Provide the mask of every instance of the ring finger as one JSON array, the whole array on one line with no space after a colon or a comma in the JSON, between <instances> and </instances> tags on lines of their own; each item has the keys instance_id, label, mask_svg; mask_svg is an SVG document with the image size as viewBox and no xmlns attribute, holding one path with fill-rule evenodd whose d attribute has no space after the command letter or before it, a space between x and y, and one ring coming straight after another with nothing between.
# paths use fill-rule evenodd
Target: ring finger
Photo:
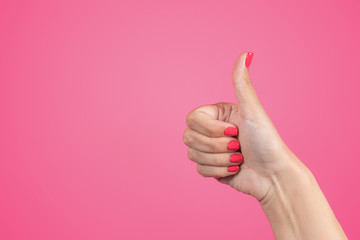
<instances>
[{"instance_id":1,"label":"ring finger","mask_svg":"<svg viewBox=\"0 0 360 240\"><path fill-rule=\"evenodd\" d=\"M232 165L237 165L241 164L244 160L243 156L240 152L226 153L209 153L201 152L192 148L188 148L188 158L193 161L199 164L204 165L214 166L221 167L226 167Z\"/></svg>"}]
</instances>

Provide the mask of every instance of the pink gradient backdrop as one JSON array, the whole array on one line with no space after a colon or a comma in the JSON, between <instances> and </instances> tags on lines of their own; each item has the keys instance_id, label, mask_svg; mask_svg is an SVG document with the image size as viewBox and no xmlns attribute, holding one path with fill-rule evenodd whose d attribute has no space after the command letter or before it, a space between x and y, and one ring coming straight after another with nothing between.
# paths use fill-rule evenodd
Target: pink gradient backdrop
<instances>
[{"instance_id":1,"label":"pink gradient backdrop","mask_svg":"<svg viewBox=\"0 0 360 240\"><path fill-rule=\"evenodd\" d=\"M185 146L182 142L186 114L196 106L221 101L235 101L231 80L232 65L238 54L244 51L255 51L251 72L252 79L259 96L282 136L291 148L315 174L335 213L350 239L360 239L359 219L360 115L360 27L360 1L251 1L56 1L0 1L0 239L269 239L273 239L270 227L257 201L213 180L198 176L194 164L187 159Z\"/></svg>"}]
</instances>

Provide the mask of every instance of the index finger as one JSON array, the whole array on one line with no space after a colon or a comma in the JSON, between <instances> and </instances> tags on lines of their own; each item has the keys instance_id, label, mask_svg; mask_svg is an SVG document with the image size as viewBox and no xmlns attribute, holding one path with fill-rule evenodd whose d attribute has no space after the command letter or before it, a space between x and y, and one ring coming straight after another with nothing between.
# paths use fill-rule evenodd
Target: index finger
<instances>
[{"instance_id":1,"label":"index finger","mask_svg":"<svg viewBox=\"0 0 360 240\"><path fill-rule=\"evenodd\" d=\"M218 105L206 105L195 109L188 114L186 121L188 127L206 136L216 138L214 137L233 136L238 136L238 130L235 125L218 119L219 117L219 109ZM230 103L229 106L223 105L221 106L225 107L231 107ZM231 111L226 111L229 112Z\"/></svg>"}]
</instances>

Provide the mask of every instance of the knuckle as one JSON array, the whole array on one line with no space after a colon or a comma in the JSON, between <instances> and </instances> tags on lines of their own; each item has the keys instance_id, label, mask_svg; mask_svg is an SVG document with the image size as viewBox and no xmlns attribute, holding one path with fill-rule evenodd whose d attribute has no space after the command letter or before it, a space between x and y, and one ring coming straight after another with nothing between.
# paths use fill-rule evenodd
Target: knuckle
<instances>
[{"instance_id":1,"label":"knuckle","mask_svg":"<svg viewBox=\"0 0 360 240\"><path fill-rule=\"evenodd\" d=\"M199 164L198 163L196 168L198 173L204 177L206 177L205 173L204 172L203 166Z\"/></svg>"},{"instance_id":2,"label":"knuckle","mask_svg":"<svg viewBox=\"0 0 360 240\"><path fill-rule=\"evenodd\" d=\"M183 134L183 141L186 145L186 139L187 129L186 129Z\"/></svg>"},{"instance_id":3,"label":"knuckle","mask_svg":"<svg viewBox=\"0 0 360 240\"><path fill-rule=\"evenodd\" d=\"M214 153L219 152L219 151L221 148L221 142L217 139L213 139L213 141L211 143L211 148Z\"/></svg>"},{"instance_id":4,"label":"knuckle","mask_svg":"<svg viewBox=\"0 0 360 240\"><path fill-rule=\"evenodd\" d=\"M214 176L218 178L221 177L226 177L227 176L225 172L224 174L224 171L222 167L219 167L216 171L215 175L217 176Z\"/></svg>"},{"instance_id":5,"label":"knuckle","mask_svg":"<svg viewBox=\"0 0 360 240\"><path fill-rule=\"evenodd\" d=\"M208 132L208 136L212 138L214 138L218 137L218 133L217 135L215 128L214 128L209 131Z\"/></svg>"},{"instance_id":6,"label":"knuckle","mask_svg":"<svg viewBox=\"0 0 360 240\"><path fill-rule=\"evenodd\" d=\"M248 87L253 88L253 86L249 76L246 76L244 80L245 82L248 86Z\"/></svg>"},{"instance_id":7,"label":"knuckle","mask_svg":"<svg viewBox=\"0 0 360 240\"><path fill-rule=\"evenodd\" d=\"M183 142L187 145L189 146L191 144L192 138L192 137L191 133L189 129L186 129L183 136Z\"/></svg>"},{"instance_id":8,"label":"knuckle","mask_svg":"<svg viewBox=\"0 0 360 240\"><path fill-rule=\"evenodd\" d=\"M195 154L193 150L194 149L189 148L188 151L188 153L187 154L189 159L193 161L195 161Z\"/></svg>"},{"instance_id":9,"label":"knuckle","mask_svg":"<svg viewBox=\"0 0 360 240\"><path fill-rule=\"evenodd\" d=\"M186 120L186 125L190 128L192 127L194 122L195 116L195 110L192 111L187 115Z\"/></svg>"},{"instance_id":10,"label":"knuckle","mask_svg":"<svg viewBox=\"0 0 360 240\"><path fill-rule=\"evenodd\" d=\"M197 172L201 175L202 175L202 169L201 165L197 164L196 167Z\"/></svg>"},{"instance_id":11,"label":"knuckle","mask_svg":"<svg viewBox=\"0 0 360 240\"><path fill-rule=\"evenodd\" d=\"M205 106L202 106L198 107L194 109L190 112L187 115L186 119L186 123L189 128L192 128L194 124L195 123L197 118L202 114L202 110L204 107Z\"/></svg>"},{"instance_id":12,"label":"knuckle","mask_svg":"<svg viewBox=\"0 0 360 240\"><path fill-rule=\"evenodd\" d=\"M214 157L212 160L214 165L216 166L220 166L222 163L221 159L218 157Z\"/></svg>"},{"instance_id":13,"label":"knuckle","mask_svg":"<svg viewBox=\"0 0 360 240\"><path fill-rule=\"evenodd\" d=\"M219 167L220 168L216 168L214 171L214 176L212 176L216 178L223 177L223 173L221 168Z\"/></svg>"}]
</instances>

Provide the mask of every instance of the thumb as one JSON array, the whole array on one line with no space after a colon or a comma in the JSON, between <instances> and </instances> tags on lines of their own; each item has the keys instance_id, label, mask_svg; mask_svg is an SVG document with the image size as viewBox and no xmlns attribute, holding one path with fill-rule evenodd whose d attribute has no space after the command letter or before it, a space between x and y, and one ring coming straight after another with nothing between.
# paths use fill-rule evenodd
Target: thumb
<instances>
[{"instance_id":1,"label":"thumb","mask_svg":"<svg viewBox=\"0 0 360 240\"><path fill-rule=\"evenodd\" d=\"M251 52L243 52L238 58L235 63L233 69L232 77L233 81L233 88L238 101L240 107L245 106L254 108L255 107L261 107L261 104L253 87L249 74L249 68L254 54Z\"/></svg>"},{"instance_id":2,"label":"thumb","mask_svg":"<svg viewBox=\"0 0 360 240\"><path fill-rule=\"evenodd\" d=\"M278 139L281 139L276 130L271 120L267 114L260 101L257 95L250 79L249 73L249 69L253 56L253 52L244 52L239 56L234 65L233 70L233 88L238 101L238 106L239 112L241 116L254 121L259 122L264 126L268 126L277 136Z\"/></svg>"}]
</instances>

